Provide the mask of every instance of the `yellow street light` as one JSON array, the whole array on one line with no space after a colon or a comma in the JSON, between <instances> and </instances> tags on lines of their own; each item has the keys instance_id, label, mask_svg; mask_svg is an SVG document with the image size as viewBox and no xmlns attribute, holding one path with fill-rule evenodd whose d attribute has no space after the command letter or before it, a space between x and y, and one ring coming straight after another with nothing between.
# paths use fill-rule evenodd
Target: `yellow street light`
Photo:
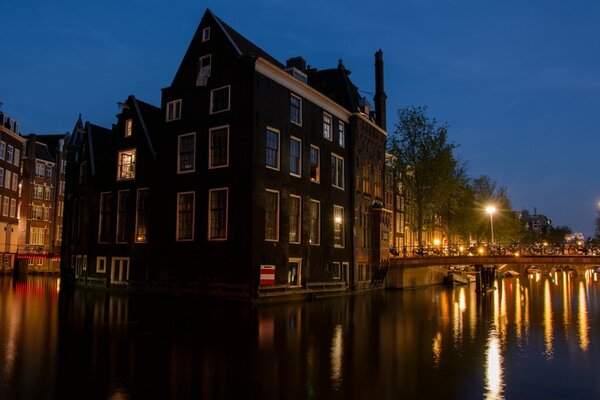
<instances>
[{"instance_id":1,"label":"yellow street light","mask_svg":"<svg viewBox=\"0 0 600 400\"><path fill-rule=\"evenodd\" d=\"M490 215L490 219L491 235L491 242L494 243L494 239L493 220L493 215L496 211L496 208L493 206L487 206L486 208L486 212Z\"/></svg>"}]
</instances>

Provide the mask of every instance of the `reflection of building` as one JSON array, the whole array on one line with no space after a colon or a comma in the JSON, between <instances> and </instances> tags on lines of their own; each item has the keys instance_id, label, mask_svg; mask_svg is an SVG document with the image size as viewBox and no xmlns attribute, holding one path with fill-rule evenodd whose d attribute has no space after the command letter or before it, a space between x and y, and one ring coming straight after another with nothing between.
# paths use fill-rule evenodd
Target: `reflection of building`
<instances>
[{"instance_id":1,"label":"reflection of building","mask_svg":"<svg viewBox=\"0 0 600 400\"><path fill-rule=\"evenodd\" d=\"M392 213L384 206L385 103L382 51L376 53L376 78L375 113L359 94L341 60L336 68L321 71L308 67L302 57L292 58L283 66L207 10L170 86L164 89L160 111L129 97L112 131L79 122L66 146L69 158L62 269L64 276L89 284L167 287L175 289L248 298L369 287L376 266L389 255L388 231ZM353 230L358 222L365 232Z\"/></svg>"},{"instance_id":2,"label":"reflection of building","mask_svg":"<svg viewBox=\"0 0 600 400\"><path fill-rule=\"evenodd\" d=\"M27 137L22 162L21 206L19 210L19 252L20 264L23 268L26 264L28 272L59 272L59 260L62 231L63 198L64 190L64 166L63 151L64 135L36 135L32 134Z\"/></svg>"},{"instance_id":3,"label":"reflection of building","mask_svg":"<svg viewBox=\"0 0 600 400\"><path fill-rule=\"evenodd\" d=\"M12 270L17 251L18 239L18 220L20 167L19 169L24 140L19 134L19 124L0 111L0 271Z\"/></svg>"}]
</instances>

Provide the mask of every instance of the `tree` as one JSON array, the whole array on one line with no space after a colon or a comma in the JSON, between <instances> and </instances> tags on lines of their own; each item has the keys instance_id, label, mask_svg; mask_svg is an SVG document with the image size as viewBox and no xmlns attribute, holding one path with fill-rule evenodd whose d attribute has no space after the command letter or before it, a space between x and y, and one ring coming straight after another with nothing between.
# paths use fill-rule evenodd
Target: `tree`
<instances>
[{"instance_id":1,"label":"tree","mask_svg":"<svg viewBox=\"0 0 600 400\"><path fill-rule=\"evenodd\" d=\"M546 239L549 243L556 244L561 244L565 242L565 236L569 234L573 233L571 228L567 226L558 226L553 228L547 233Z\"/></svg>"},{"instance_id":2,"label":"tree","mask_svg":"<svg viewBox=\"0 0 600 400\"><path fill-rule=\"evenodd\" d=\"M414 229L416 230L418 243L422 243L422 234L426 221L434 220L434 216L443 214L452 215L458 210L453 196L460 188L460 180L464 178L464 168L460 166L452 151L458 146L448 142L448 128L446 124L439 124L436 119L427 117L427 107L423 106L417 107L411 106L397 111L398 119L395 132L391 135L388 150L393 155L397 167L401 172L401 179L404 190L408 193L407 200L414 213Z\"/></svg>"}]
</instances>

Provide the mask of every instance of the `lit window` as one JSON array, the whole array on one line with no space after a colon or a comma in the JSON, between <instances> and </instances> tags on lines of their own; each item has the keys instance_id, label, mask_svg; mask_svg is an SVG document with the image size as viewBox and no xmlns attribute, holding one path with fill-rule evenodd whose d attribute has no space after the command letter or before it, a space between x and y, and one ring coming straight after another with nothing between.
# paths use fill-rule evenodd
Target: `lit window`
<instances>
[{"instance_id":1,"label":"lit window","mask_svg":"<svg viewBox=\"0 0 600 400\"><path fill-rule=\"evenodd\" d=\"M334 235L333 239L334 247L344 247L344 218L343 211L344 211L343 207L334 205L333 210L333 235Z\"/></svg>"},{"instance_id":2,"label":"lit window","mask_svg":"<svg viewBox=\"0 0 600 400\"><path fill-rule=\"evenodd\" d=\"M340 189L344 189L344 159L338 155L332 153L331 156L332 185Z\"/></svg>"},{"instance_id":3,"label":"lit window","mask_svg":"<svg viewBox=\"0 0 600 400\"><path fill-rule=\"evenodd\" d=\"M320 245L320 202L316 200L310 200L309 216L310 232L310 245Z\"/></svg>"},{"instance_id":4,"label":"lit window","mask_svg":"<svg viewBox=\"0 0 600 400\"><path fill-rule=\"evenodd\" d=\"M196 143L195 141L196 137L196 133L191 133L179 136L178 151L178 168L177 172L182 173L193 172L195 169L195 153Z\"/></svg>"},{"instance_id":5,"label":"lit window","mask_svg":"<svg viewBox=\"0 0 600 400\"><path fill-rule=\"evenodd\" d=\"M206 86L208 83L208 79L211 75L211 55L205 55L207 56L200 57L198 61L198 72L196 82L196 86Z\"/></svg>"},{"instance_id":6,"label":"lit window","mask_svg":"<svg viewBox=\"0 0 600 400\"><path fill-rule=\"evenodd\" d=\"M294 94L290 94L290 121L298 125L302 125L302 99Z\"/></svg>"},{"instance_id":7,"label":"lit window","mask_svg":"<svg viewBox=\"0 0 600 400\"><path fill-rule=\"evenodd\" d=\"M167 103L167 109L166 120L167 122L175 120L179 120L181 117L181 113L182 101L183 100L179 99L177 100L171 101Z\"/></svg>"},{"instance_id":8,"label":"lit window","mask_svg":"<svg viewBox=\"0 0 600 400\"><path fill-rule=\"evenodd\" d=\"M310 152L310 177L311 181L316 182L320 182L320 148L311 145Z\"/></svg>"},{"instance_id":9,"label":"lit window","mask_svg":"<svg viewBox=\"0 0 600 400\"><path fill-rule=\"evenodd\" d=\"M118 156L118 163L117 180L124 180L135 179L136 152L136 150L134 149L119 151Z\"/></svg>"},{"instance_id":10,"label":"lit window","mask_svg":"<svg viewBox=\"0 0 600 400\"><path fill-rule=\"evenodd\" d=\"M279 192L272 190L266 190L265 197L265 240L270 241L278 241L279 237Z\"/></svg>"},{"instance_id":11,"label":"lit window","mask_svg":"<svg viewBox=\"0 0 600 400\"><path fill-rule=\"evenodd\" d=\"M36 162L36 176L39 177L44 177L45 173L45 164L40 162Z\"/></svg>"},{"instance_id":12,"label":"lit window","mask_svg":"<svg viewBox=\"0 0 600 400\"><path fill-rule=\"evenodd\" d=\"M15 218L16 216L16 199L10 199L10 214L9 214L11 218ZM49 209L47 209L48 211L48 215L49 213Z\"/></svg>"},{"instance_id":13,"label":"lit window","mask_svg":"<svg viewBox=\"0 0 600 400\"><path fill-rule=\"evenodd\" d=\"M2 215L4 216L8 216L9 212L9 198L5 196L4 198L3 196L2 211ZM36 218L34 214L34 219L42 220L42 207L38 205L39 211L39 213ZM36 207L35 205L34 208Z\"/></svg>"},{"instance_id":14,"label":"lit window","mask_svg":"<svg viewBox=\"0 0 600 400\"><path fill-rule=\"evenodd\" d=\"M136 210L136 226L135 241L138 243L143 243L147 242L148 227L148 223L150 214L150 206L149 201L150 189L138 189L137 193Z\"/></svg>"},{"instance_id":15,"label":"lit window","mask_svg":"<svg viewBox=\"0 0 600 400\"><path fill-rule=\"evenodd\" d=\"M266 133L266 166L275 169L279 170L279 131L275 130L271 128L267 128Z\"/></svg>"},{"instance_id":16,"label":"lit window","mask_svg":"<svg viewBox=\"0 0 600 400\"><path fill-rule=\"evenodd\" d=\"M128 242L129 234L129 199L130 195L128 190L124 191L119 191L117 201L117 220L116 243L124 243Z\"/></svg>"},{"instance_id":17,"label":"lit window","mask_svg":"<svg viewBox=\"0 0 600 400\"><path fill-rule=\"evenodd\" d=\"M301 197L294 195L290 195L289 204L289 243L301 243Z\"/></svg>"},{"instance_id":18,"label":"lit window","mask_svg":"<svg viewBox=\"0 0 600 400\"><path fill-rule=\"evenodd\" d=\"M210 210L208 231L210 240L223 240L227 239L227 212L228 192L228 188L223 188L219 189L213 189L209 190L209 204Z\"/></svg>"},{"instance_id":19,"label":"lit window","mask_svg":"<svg viewBox=\"0 0 600 400\"><path fill-rule=\"evenodd\" d=\"M130 137L132 134L132 119L127 119L125 123L125 137Z\"/></svg>"},{"instance_id":20,"label":"lit window","mask_svg":"<svg viewBox=\"0 0 600 400\"><path fill-rule=\"evenodd\" d=\"M323 113L323 136L325 139L332 140L332 116L326 113Z\"/></svg>"},{"instance_id":21,"label":"lit window","mask_svg":"<svg viewBox=\"0 0 600 400\"><path fill-rule=\"evenodd\" d=\"M209 158L209 168L228 167L228 148L229 130L229 126L220 127L209 129L209 147L210 151Z\"/></svg>"},{"instance_id":22,"label":"lit window","mask_svg":"<svg viewBox=\"0 0 600 400\"><path fill-rule=\"evenodd\" d=\"M210 109L210 113L216 113L226 111L230 109L230 86L225 86L211 91Z\"/></svg>"},{"instance_id":23,"label":"lit window","mask_svg":"<svg viewBox=\"0 0 600 400\"><path fill-rule=\"evenodd\" d=\"M299 177L301 176L301 140L292 136L290 139L290 174Z\"/></svg>"},{"instance_id":24,"label":"lit window","mask_svg":"<svg viewBox=\"0 0 600 400\"><path fill-rule=\"evenodd\" d=\"M44 244L44 237L45 235L44 228L40 227L31 227L30 230L30 244L33 245L43 246Z\"/></svg>"},{"instance_id":25,"label":"lit window","mask_svg":"<svg viewBox=\"0 0 600 400\"><path fill-rule=\"evenodd\" d=\"M339 123L338 121L338 142L341 147L345 147L345 127L344 123L340 121Z\"/></svg>"},{"instance_id":26,"label":"lit window","mask_svg":"<svg viewBox=\"0 0 600 400\"><path fill-rule=\"evenodd\" d=\"M194 228L194 206L195 192L187 192L185 193L178 193L177 210L177 215L176 240L183 241L193 240Z\"/></svg>"}]
</instances>

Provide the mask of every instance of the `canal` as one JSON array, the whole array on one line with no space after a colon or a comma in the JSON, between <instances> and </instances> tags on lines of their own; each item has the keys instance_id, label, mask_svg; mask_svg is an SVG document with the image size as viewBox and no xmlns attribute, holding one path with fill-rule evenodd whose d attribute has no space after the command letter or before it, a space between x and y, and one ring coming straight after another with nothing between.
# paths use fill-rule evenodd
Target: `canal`
<instances>
[{"instance_id":1,"label":"canal","mask_svg":"<svg viewBox=\"0 0 600 400\"><path fill-rule=\"evenodd\" d=\"M32 277L16 282L8 277L0 277L0 399L385 399L552 399L600 398L600 276L590 270L576 275L571 272L540 273L496 280L496 289L482 297L475 294L475 285L453 287L436 286L417 290L375 292L313 301L254 305L210 302L170 297L154 298L61 288L57 278Z\"/></svg>"}]
</instances>

